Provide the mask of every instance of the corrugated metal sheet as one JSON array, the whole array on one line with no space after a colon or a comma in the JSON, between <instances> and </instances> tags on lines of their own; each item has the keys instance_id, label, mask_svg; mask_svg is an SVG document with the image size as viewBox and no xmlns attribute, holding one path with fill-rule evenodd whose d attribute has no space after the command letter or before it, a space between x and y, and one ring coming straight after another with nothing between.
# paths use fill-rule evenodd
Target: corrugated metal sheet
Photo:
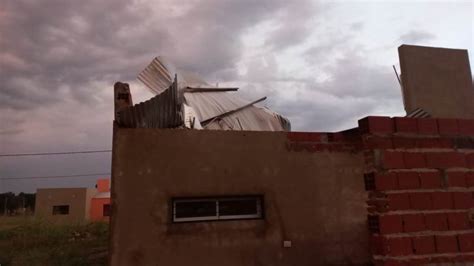
<instances>
[{"instance_id":1,"label":"corrugated metal sheet","mask_svg":"<svg viewBox=\"0 0 474 266\"><path fill-rule=\"evenodd\" d=\"M149 65L138 75L138 79L142 82L152 91L157 94L159 94L165 90L171 85L173 81L170 70L164 65L158 57L155 57Z\"/></svg>"},{"instance_id":2,"label":"corrugated metal sheet","mask_svg":"<svg viewBox=\"0 0 474 266\"><path fill-rule=\"evenodd\" d=\"M291 126L289 120L276 113L264 108L255 106L255 102L250 102L241 98L235 93L229 93L239 88L225 88L213 87L199 77L192 73L177 70L174 66L162 57L155 57L149 65L139 74L138 79L152 92L158 95L156 101L152 99L148 102L156 104L160 108L152 109L154 104L149 105L145 101L145 107L138 105L135 110L124 113L123 125L130 127L166 127L163 122L173 120L169 117L175 113L165 113L168 109L162 107L167 104L160 101L167 98L164 94L171 83L171 77L175 76L175 85L178 98L172 100L187 105L187 113L181 112L181 118L180 123L184 125L184 119L187 119L186 126L192 128L234 130L290 131ZM150 119L145 121L142 112L146 112ZM179 76L179 84L176 77Z\"/></svg>"},{"instance_id":3,"label":"corrugated metal sheet","mask_svg":"<svg viewBox=\"0 0 474 266\"><path fill-rule=\"evenodd\" d=\"M184 98L187 104L193 108L204 129L231 130L250 130L273 131L289 131L292 127L287 119L268 109L263 107L259 107L253 104L264 98L253 102L249 102L240 98L237 94L225 92L199 92L195 93L184 93Z\"/></svg>"},{"instance_id":4,"label":"corrugated metal sheet","mask_svg":"<svg viewBox=\"0 0 474 266\"><path fill-rule=\"evenodd\" d=\"M135 105L127 108L119 112L117 122L120 127L131 128L173 128L183 125L183 119L181 113L181 104L179 103L176 77L175 80L168 89L147 101Z\"/></svg>"}]
</instances>

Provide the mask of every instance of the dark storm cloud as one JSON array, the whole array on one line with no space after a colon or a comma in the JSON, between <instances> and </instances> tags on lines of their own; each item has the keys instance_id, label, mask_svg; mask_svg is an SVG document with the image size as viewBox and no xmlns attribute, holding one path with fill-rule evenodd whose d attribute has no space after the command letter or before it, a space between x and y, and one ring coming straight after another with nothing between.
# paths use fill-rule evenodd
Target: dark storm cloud
<instances>
[{"instance_id":1,"label":"dark storm cloud","mask_svg":"<svg viewBox=\"0 0 474 266\"><path fill-rule=\"evenodd\" d=\"M367 64L367 51L359 47L359 51L355 48L349 49L342 53L332 48L321 47L322 51L318 53L311 48L311 53L304 53L309 62L317 61L324 66L315 68L314 77L318 76L318 68L326 73L327 77L323 79L287 77L279 75L278 70L273 64L266 68L255 66L250 70L252 74L248 76L253 82L244 86L243 90L254 92L246 97L252 99L263 96L269 96L267 104L274 110L288 117L292 124L292 128L296 130L313 131L329 131L340 130L356 126L357 120L365 116L377 114L382 115L387 112L402 113L401 91L394 74L389 64L382 66L374 64ZM325 53L325 56L337 58L331 62L322 58L321 53ZM310 54L317 58L318 60L308 58Z\"/></svg>"},{"instance_id":2,"label":"dark storm cloud","mask_svg":"<svg viewBox=\"0 0 474 266\"><path fill-rule=\"evenodd\" d=\"M290 4L283 10L276 15L277 27L270 34L266 41L266 44L277 50L279 50L303 43L311 34L311 27L310 22L314 22L318 17L319 12L320 12L329 5L317 4L315 2L303 1L305 2L295 1L290 1Z\"/></svg>"},{"instance_id":3,"label":"dark storm cloud","mask_svg":"<svg viewBox=\"0 0 474 266\"><path fill-rule=\"evenodd\" d=\"M347 26L347 30L329 27L323 30L325 37L316 40L312 46L302 52L300 56L313 74L302 76L290 76L286 73L281 72L275 60L269 56L264 57L265 61L270 62L265 66L258 60L249 63L247 75L241 79L252 82L243 89L256 93L258 97L269 96L268 103L272 109L288 117L292 123L292 128L296 130L317 130L321 131L332 130L342 130L348 127L356 127L357 120L370 114L403 113L403 106L401 100L401 91L389 61L384 66L368 62L371 51L354 41L358 33L363 27L362 23L354 23ZM247 94L247 98L258 98Z\"/></svg>"},{"instance_id":4,"label":"dark storm cloud","mask_svg":"<svg viewBox=\"0 0 474 266\"><path fill-rule=\"evenodd\" d=\"M261 22L281 17L290 22L300 12L310 12L307 1L286 1L282 0L246 1L131 1L127 0L111 1L89 0L79 1L45 0L6 0L0 9L0 71L0 118L2 125L0 133L0 151L12 152L58 151L109 148L111 144L112 98L112 84L118 80L130 82L155 55L166 55L180 68L201 74L205 78L232 80L238 78L236 65L243 53L242 34L250 31ZM92 161L87 158L25 158L19 161L0 160L0 177L73 174L95 171L104 172L110 167L109 155ZM288 38L279 32L284 32L287 25L277 19L277 28L272 44L278 47L288 46ZM36 183L5 181L0 190L34 190ZM306 22L299 18L294 27L303 29ZM43 186L54 186L56 181L40 181ZM90 186L95 178L86 179L82 184ZM64 179L63 183L76 185L82 183ZM298 3L306 8L298 11ZM287 9L294 10L284 16ZM137 93L136 88L132 88L133 93Z\"/></svg>"},{"instance_id":5,"label":"dark storm cloud","mask_svg":"<svg viewBox=\"0 0 474 266\"><path fill-rule=\"evenodd\" d=\"M124 27L119 23L123 20L129 23L138 23L140 16L130 11L127 7L127 1L114 1L114 5L106 4L102 1L95 3L88 1L75 1L71 2L61 1L9 1L6 6L5 19L1 29L3 34L1 44L2 58L10 58L10 60L2 60L2 74L0 81L3 86L1 108L31 109L60 100L59 90L65 86L80 100L93 99L93 97L83 97L91 92L87 89L91 81L101 79L110 74L127 77L124 64L117 64L118 59L129 54L120 52L124 40L116 34Z\"/></svg>"},{"instance_id":6,"label":"dark storm cloud","mask_svg":"<svg viewBox=\"0 0 474 266\"><path fill-rule=\"evenodd\" d=\"M436 36L428 32L420 30L412 30L402 35L398 38L402 43L411 44L417 44L425 42L431 41L436 38Z\"/></svg>"},{"instance_id":7,"label":"dark storm cloud","mask_svg":"<svg viewBox=\"0 0 474 266\"><path fill-rule=\"evenodd\" d=\"M263 20L272 18L277 13L310 11L305 1L294 4L283 1L216 1L186 2L185 11L172 11L181 8L171 1L167 2L163 1L143 5L136 1L35 1L21 0L7 2L5 22L1 28L3 37L1 42L2 74L0 81L3 86L0 103L3 108L28 109L61 100L58 91L63 85L79 102L95 104L90 82L104 80L112 83L115 79L130 80L157 54L168 55L177 65L205 76L217 73L225 77L235 77L235 64L241 53L240 35L245 30ZM298 18L297 12L284 15L285 19ZM286 40L275 40L275 43L286 41Z\"/></svg>"}]
</instances>

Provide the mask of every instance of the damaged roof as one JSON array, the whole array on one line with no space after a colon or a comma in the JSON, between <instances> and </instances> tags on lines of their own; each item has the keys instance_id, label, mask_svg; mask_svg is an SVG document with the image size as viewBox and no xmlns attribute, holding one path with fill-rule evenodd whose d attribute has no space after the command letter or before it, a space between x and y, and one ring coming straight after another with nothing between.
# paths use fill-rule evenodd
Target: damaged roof
<instances>
[{"instance_id":1,"label":"damaged roof","mask_svg":"<svg viewBox=\"0 0 474 266\"><path fill-rule=\"evenodd\" d=\"M141 127L164 128L184 127L196 129L239 130L274 131L290 131L291 127L289 120L265 107L256 106L257 103L264 101L266 97L250 101L245 100L239 96L238 88L223 88L212 86L196 75L178 70L161 57L156 57L137 77L156 96L145 102L132 106L131 97L127 83L115 83L116 115L116 122L123 127ZM117 105L117 100L122 102Z\"/></svg>"}]
</instances>

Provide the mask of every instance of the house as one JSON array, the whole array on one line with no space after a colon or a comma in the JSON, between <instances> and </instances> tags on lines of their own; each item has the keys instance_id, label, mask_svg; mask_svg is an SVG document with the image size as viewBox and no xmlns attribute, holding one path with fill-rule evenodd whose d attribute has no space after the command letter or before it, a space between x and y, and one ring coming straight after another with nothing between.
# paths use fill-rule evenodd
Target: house
<instances>
[{"instance_id":1,"label":"house","mask_svg":"<svg viewBox=\"0 0 474 266\"><path fill-rule=\"evenodd\" d=\"M474 262L474 226L472 213L474 205L474 126L473 105L457 96L442 99L426 97L420 91L440 96L447 90L452 94L462 93L466 97L473 97L472 79L466 51L414 46L401 46L399 50L401 65L401 81L407 117L389 117L371 116L360 119L357 127L339 132L305 132L242 130L235 126L213 130L221 124L202 130L185 124L179 86L176 77L169 87L145 104L132 105L128 84L115 83L115 113L112 160L112 202L110 257L111 265L390 265L456 262ZM436 77L415 74L435 68ZM193 120L206 125L207 117L197 114ZM409 50L410 59L405 58L405 49ZM445 107L456 105L457 112ZM231 114L239 118L239 109ZM423 118L417 115L423 109Z\"/></svg>"},{"instance_id":2,"label":"house","mask_svg":"<svg viewBox=\"0 0 474 266\"><path fill-rule=\"evenodd\" d=\"M95 189L89 188L44 188L42 189L37 189L35 208L35 216L52 222L67 222L71 223L76 222L82 222L90 218L90 205L92 197L96 193Z\"/></svg>"},{"instance_id":3,"label":"house","mask_svg":"<svg viewBox=\"0 0 474 266\"><path fill-rule=\"evenodd\" d=\"M96 186L97 192L91 199L90 214L90 221L109 221L110 213L110 179L99 179Z\"/></svg>"},{"instance_id":4,"label":"house","mask_svg":"<svg viewBox=\"0 0 474 266\"><path fill-rule=\"evenodd\" d=\"M89 221L107 221L110 213L110 179L99 179L95 188L47 188L37 189L35 208L35 215L40 218L53 222L65 222L69 223Z\"/></svg>"}]
</instances>

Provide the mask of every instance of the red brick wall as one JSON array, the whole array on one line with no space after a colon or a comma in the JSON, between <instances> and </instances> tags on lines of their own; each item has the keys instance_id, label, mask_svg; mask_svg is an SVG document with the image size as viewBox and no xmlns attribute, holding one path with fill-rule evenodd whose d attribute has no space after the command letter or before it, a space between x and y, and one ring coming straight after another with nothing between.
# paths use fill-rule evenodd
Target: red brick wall
<instances>
[{"instance_id":1,"label":"red brick wall","mask_svg":"<svg viewBox=\"0 0 474 266\"><path fill-rule=\"evenodd\" d=\"M364 176L366 188L369 192L368 207L368 222L373 260L376 265L402 265L447 262L474 262L474 224L473 220L474 164L474 120L368 117L359 121L359 129L362 135L362 143L364 151L366 167Z\"/></svg>"}]
</instances>

